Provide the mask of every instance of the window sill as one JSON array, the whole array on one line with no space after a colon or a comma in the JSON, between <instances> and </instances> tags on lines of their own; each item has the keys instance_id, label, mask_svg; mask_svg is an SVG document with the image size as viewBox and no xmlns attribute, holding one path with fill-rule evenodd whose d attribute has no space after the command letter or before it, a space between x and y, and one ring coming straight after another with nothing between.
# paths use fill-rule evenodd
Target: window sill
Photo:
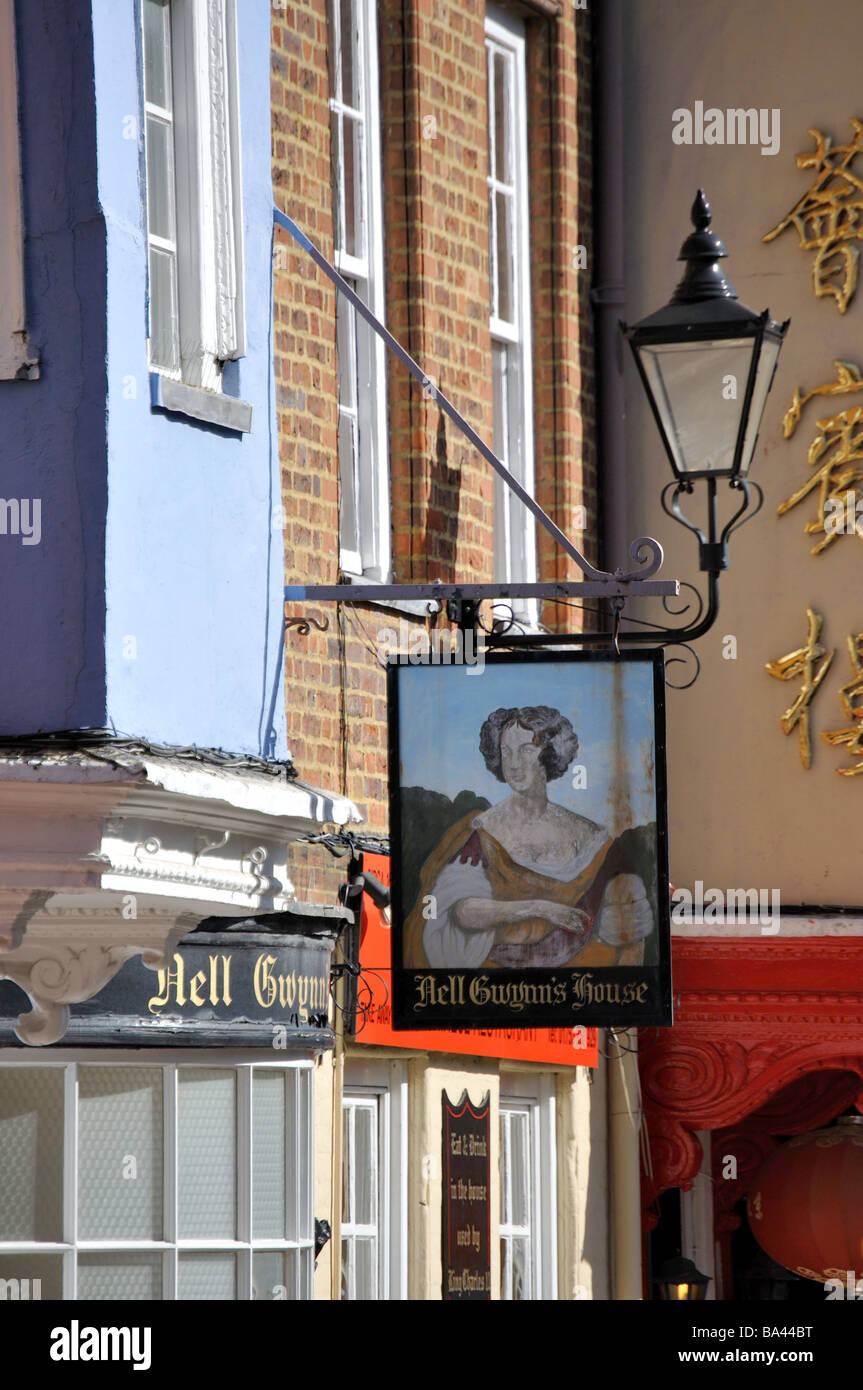
<instances>
[{"instance_id":1,"label":"window sill","mask_svg":"<svg viewBox=\"0 0 863 1390\"><path fill-rule=\"evenodd\" d=\"M151 407L157 408L191 417L195 419L241 433L250 432L252 427L252 407L249 403L222 393L188 385L156 372L150 372Z\"/></svg>"}]
</instances>

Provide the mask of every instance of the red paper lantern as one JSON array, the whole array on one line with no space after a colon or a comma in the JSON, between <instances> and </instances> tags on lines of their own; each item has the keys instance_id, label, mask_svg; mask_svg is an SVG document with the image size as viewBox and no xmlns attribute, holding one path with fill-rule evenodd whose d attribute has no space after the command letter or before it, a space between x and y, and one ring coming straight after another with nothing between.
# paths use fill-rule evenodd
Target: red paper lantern
<instances>
[{"instance_id":1,"label":"red paper lantern","mask_svg":"<svg viewBox=\"0 0 863 1390\"><path fill-rule=\"evenodd\" d=\"M792 1138L777 1149L760 1168L746 1203L750 1226L757 1241L772 1259L795 1273L820 1282L835 1278L845 1282L849 1270L856 1279L863 1277L863 1116L841 1117L834 1126Z\"/></svg>"}]
</instances>

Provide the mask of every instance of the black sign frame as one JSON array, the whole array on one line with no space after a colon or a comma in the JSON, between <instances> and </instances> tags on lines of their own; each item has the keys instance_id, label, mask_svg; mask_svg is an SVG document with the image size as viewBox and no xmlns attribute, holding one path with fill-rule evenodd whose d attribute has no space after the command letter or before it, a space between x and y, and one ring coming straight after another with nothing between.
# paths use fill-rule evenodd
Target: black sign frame
<instances>
[{"instance_id":1,"label":"black sign frame","mask_svg":"<svg viewBox=\"0 0 863 1390\"><path fill-rule=\"evenodd\" d=\"M545 652L486 654L485 665L493 671L511 669L515 685L524 690L527 677L539 702L553 675L559 690L571 671L571 698L578 700L579 673L604 664L621 709L625 707L628 680L637 681L641 700L650 699L651 779L645 771L642 781L655 812L654 819L615 836L589 889L596 895L605 872L605 888L617 869L629 882L642 881L653 919L640 960L625 935L612 951L616 962L578 965L577 959L553 965L430 963L419 948L418 906L432 895L415 892L433 861L431 854L417 871L418 844L440 800L449 801L454 810L480 806L476 793L463 792L451 800L428 788L403 782L403 735L445 744L448 721L466 719L479 724L467 706L481 707L485 676L478 670L456 665L410 665L392 657L388 667L390 835L392 859L393 1029L406 1032L423 1029L594 1026L601 1027L670 1026L673 1020L671 966L667 810L664 653L660 650L621 652ZM422 720L403 687L407 679L422 680L431 669L439 671L440 689L451 688L452 696L434 719ZM462 862L480 862L476 843L461 846ZM451 816L449 828L458 836L461 819ZM592 904L594 927L605 907ZM573 888L573 906L588 899ZM639 679L626 674L639 667L644 674ZM527 703L513 699L510 706L527 708ZM445 855L448 846L442 836L439 847ZM493 889L492 900L502 896L500 888ZM416 802L419 793L426 793L426 803Z\"/></svg>"}]
</instances>

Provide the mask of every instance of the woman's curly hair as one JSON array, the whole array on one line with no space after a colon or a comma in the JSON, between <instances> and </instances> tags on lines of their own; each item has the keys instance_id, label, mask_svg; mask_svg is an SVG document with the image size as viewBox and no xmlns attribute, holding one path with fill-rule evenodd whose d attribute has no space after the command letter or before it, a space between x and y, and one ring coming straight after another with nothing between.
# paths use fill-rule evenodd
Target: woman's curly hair
<instances>
[{"instance_id":1,"label":"woman's curly hair","mask_svg":"<svg viewBox=\"0 0 863 1390\"><path fill-rule=\"evenodd\" d=\"M541 747L539 762L545 771L547 780L551 781L563 776L578 751L578 739L570 721L556 709L544 705L516 708L499 708L487 717L481 728L479 744L480 751L490 772L500 781L504 781L501 756L501 738L504 731L510 724L516 724L534 734L533 742Z\"/></svg>"}]
</instances>

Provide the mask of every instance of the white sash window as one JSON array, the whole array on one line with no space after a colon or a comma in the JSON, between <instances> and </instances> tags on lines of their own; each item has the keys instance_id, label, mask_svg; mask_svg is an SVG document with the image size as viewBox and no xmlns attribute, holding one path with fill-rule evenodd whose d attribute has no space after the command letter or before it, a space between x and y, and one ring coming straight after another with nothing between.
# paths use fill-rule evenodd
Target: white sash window
<instances>
[{"instance_id":1,"label":"white sash window","mask_svg":"<svg viewBox=\"0 0 863 1390\"><path fill-rule=\"evenodd\" d=\"M380 320L385 317L376 0L329 0L329 42L331 58L331 149L334 177L335 264L337 269ZM345 574L387 581L390 565L386 379L384 344L340 294L336 295L339 398L338 452L339 456L340 565Z\"/></svg>"},{"instance_id":2,"label":"white sash window","mask_svg":"<svg viewBox=\"0 0 863 1390\"><path fill-rule=\"evenodd\" d=\"M495 452L531 495L534 491L533 406L532 402L526 84L524 22L489 8L486 23L488 99L488 184L489 200L492 364ZM534 581L537 576L535 524L531 514L497 476L494 507L494 569L496 581ZM523 600L515 602L519 616L530 618L536 607Z\"/></svg>"},{"instance_id":3,"label":"white sash window","mask_svg":"<svg viewBox=\"0 0 863 1390\"><path fill-rule=\"evenodd\" d=\"M556 1298L556 1229L555 1110L553 1078L524 1076L501 1077L500 1120L500 1159L501 1209L499 1231L501 1250L501 1299L519 1301Z\"/></svg>"},{"instance_id":4,"label":"white sash window","mask_svg":"<svg viewBox=\"0 0 863 1390\"><path fill-rule=\"evenodd\" d=\"M242 247L236 23L236 0L143 0L144 91L149 265L149 352L152 369L188 385L220 391L223 363L244 353Z\"/></svg>"}]
</instances>

